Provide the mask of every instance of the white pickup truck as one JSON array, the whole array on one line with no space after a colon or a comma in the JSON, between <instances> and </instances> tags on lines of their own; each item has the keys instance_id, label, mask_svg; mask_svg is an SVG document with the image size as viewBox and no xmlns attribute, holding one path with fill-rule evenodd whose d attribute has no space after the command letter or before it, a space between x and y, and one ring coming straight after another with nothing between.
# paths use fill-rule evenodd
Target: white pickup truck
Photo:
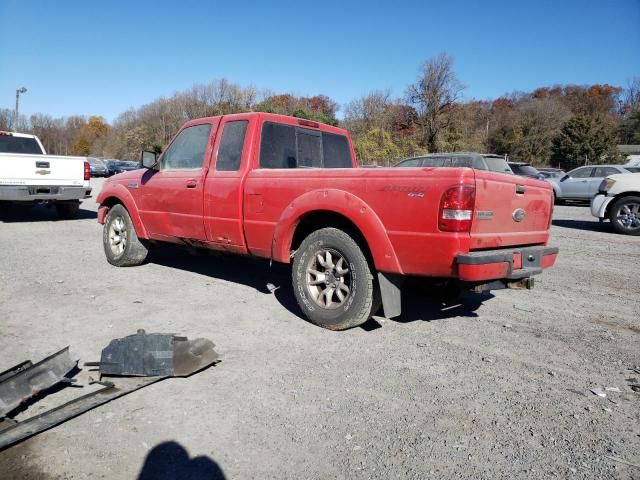
<instances>
[{"instance_id":1,"label":"white pickup truck","mask_svg":"<svg viewBox=\"0 0 640 480\"><path fill-rule=\"evenodd\" d=\"M45 203L54 205L59 216L66 219L73 218L77 215L81 199L90 197L90 167L86 157L47 155L39 139L33 135L0 131L0 204L9 202L22 204Z\"/></svg>"},{"instance_id":2,"label":"white pickup truck","mask_svg":"<svg viewBox=\"0 0 640 480\"><path fill-rule=\"evenodd\" d=\"M640 235L640 173L628 173L611 175L605 178L601 183L597 194L591 201L591 209L592 215L598 218L601 222L608 218L614 230L619 233L633 235Z\"/></svg>"}]
</instances>

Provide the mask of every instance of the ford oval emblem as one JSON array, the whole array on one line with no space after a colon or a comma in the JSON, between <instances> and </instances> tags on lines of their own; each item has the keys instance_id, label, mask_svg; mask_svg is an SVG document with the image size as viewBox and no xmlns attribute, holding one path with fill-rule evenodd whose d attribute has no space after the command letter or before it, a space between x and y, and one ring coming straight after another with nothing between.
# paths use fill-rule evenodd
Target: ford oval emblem
<instances>
[{"instance_id":1,"label":"ford oval emblem","mask_svg":"<svg viewBox=\"0 0 640 480\"><path fill-rule=\"evenodd\" d=\"M520 208L518 208L512 213L512 217L514 221L519 222L523 221L525 217L526 214L524 209Z\"/></svg>"}]
</instances>

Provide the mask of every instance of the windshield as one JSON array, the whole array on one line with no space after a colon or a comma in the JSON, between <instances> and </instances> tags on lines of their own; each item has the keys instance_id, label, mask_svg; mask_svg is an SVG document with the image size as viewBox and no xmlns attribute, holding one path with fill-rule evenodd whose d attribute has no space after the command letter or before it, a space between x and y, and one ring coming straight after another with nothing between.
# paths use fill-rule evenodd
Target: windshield
<instances>
[{"instance_id":1,"label":"windshield","mask_svg":"<svg viewBox=\"0 0 640 480\"><path fill-rule=\"evenodd\" d=\"M538 170L530 165L513 165L512 170L516 173L520 175L534 176L538 176L539 174Z\"/></svg>"},{"instance_id":2,"label":"windshield","mask_svg":"<svg viewBox=\"0 0 640 480\"><path fill-rule=\"evenodd\" d=\"M0 153L34 154L43 154L43 153L38 143L34 138L26 137L18 137L11 135L0 135Z\"/></svg>"}]
</instances>

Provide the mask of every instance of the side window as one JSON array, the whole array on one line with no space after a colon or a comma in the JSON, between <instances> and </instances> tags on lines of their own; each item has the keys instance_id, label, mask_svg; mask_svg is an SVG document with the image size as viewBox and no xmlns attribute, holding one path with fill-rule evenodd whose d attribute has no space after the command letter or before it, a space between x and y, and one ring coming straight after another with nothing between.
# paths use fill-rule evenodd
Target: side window
<instances>
[{"instance_id":1,"label":"side window","mask_svg":"<svg viewBox=\"0 0 640 480\"><path fill-rule=\"evenodd\" d=\"M447 166L446 157L426 157L424 158L423 159L422 166L425 167L440 167Z\"/></svg>"},{"instance_id":2,"label":"side window","mask_svg":"<svg viewBox=\"0 0 640 480\"><path fill-rule=\"evenodd\" d=\"M473 157L471 161L471 167L478 170L487 170L489 169L486 164L483 158L484 157Z\"/></svg>"},{"instance_id":3,"label":"side window","mask_svg":"<svg viewBox=\"0 0 640 480\"><path fill-rule=\"evenodd\" d=\"M467 156L455 156L451 157L451 166L454 167L467 167L471 168L473 164L472 159L471 157Z\"/></svg>"},{"instance_id":4,"label":"side window","mask_svg":"<svg viewBox=\"0 0 640 480\"><path fill-rule=\"evenodd\" d=\"M570 177L573 178L587 178L591 176L591 173L593 169L592 167L584 167L586 168L581 168L577 169L570 173Z\"/></svg>"},{"instance_id":5,"label":"side window","mask_svg":"<svg viewBox=\"0 0 640 480\"><path fill-rule=\"evenodd\" d=\"M240 167L245 137L248 121L243 120L225 123L220 143L216 163L216 171L237 171Z\"/></svg>"},{"instance_id":6,"label":"side window","mask_svg":"<svg viewBox=\"0 0 640 480\"><path fill-rule=\"evenodd\" d=\"M322 168L321 135L308 134L299 132L297 134L297 144L298 148L297 163L297 167L311 167Z\"/></svg>"},{"instance_id":7,"label":"side window","mask_svg":"<svg viewBox=\"0 0 640 480\"><path fill-rule=\"evenodd\" d=\"M185 169L198 169L202 168L203 161L211 130L211 124L203 124L184 128L165 152L162 159L162 170Z\"/></svg>"},{"instance_id":8,"label":"side window","mask_svg":"<svg viewBox=\"0 0 640 480\"><path fill-rule=\"evenodd\" d=\"M596 177L604 177L615 174L620 173L616 168L610 167L596 167L593 176Z\"/></svg>"},{"instance_id":9,"label":"side window","mask_svg":"<svg viewBox=\"0 0 640 480\"><path fill-rule=\"evenodd\" d=\"M325 168L350 168L353 166L350 148L346 136L322 132L322 142ZM405 166L415 166L413 165L402 165Z\"/></svg>"},{"instance_id":10,"label":"side window","mask_svg":"<svg viewBox=\"0 0 640 480\"><path fill-rule=\"evenodd\" d=\"M403 161L396 165L396 167L416 167L420 166L420 163L422 159L418 158L414 159L412 159Z\"/></svg>"},{"instance_id":11,"label":"side window","mask_svg":"<svg viewBox=\"0 0 640 480\"><path fill-rule=\"evenodd\" d=\"M276 123L265 123L262 129L262 133L260 153L260 168L296 168L296 144L295 127Z\"/></svg>"}]
</instances>

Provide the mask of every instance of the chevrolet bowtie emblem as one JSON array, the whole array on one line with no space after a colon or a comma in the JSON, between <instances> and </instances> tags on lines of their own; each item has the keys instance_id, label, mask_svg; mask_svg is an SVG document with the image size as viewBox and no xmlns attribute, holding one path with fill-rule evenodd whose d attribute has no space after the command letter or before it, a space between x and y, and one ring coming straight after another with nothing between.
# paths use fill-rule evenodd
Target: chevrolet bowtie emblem
<instances>
[{"instance_id":1,"label":"chevrolet bowtie emblem","mask_svg":"<svg viewBox=\"0 0 640 480\"><path fill-rule=\"evenodd\" d=\"M50 170L42 169L38 169L40 170L36 170L35 173L41 175L47 175L51 173Z\"/></svg>"}]
</instances>

